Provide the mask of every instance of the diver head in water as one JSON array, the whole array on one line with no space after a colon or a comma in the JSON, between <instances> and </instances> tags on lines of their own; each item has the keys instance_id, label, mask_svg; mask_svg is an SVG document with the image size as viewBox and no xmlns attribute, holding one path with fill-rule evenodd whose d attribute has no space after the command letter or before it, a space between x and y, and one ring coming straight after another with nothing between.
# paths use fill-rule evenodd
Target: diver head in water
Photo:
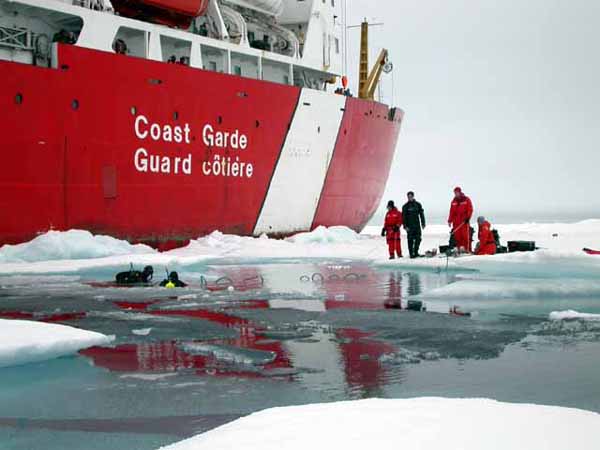
<instances>
[{"instance_id":1,"label":"diver head in water","mask_svg":"<svg viewBox=\"0 0 600 450\"><path fill-rule=\"evenodd\" d=\"M170 288L179 287L185 287L188 285L187 284L180 280L177 272L173 271L168 274L168 279L163 280L160 285L164 287Z\"/></svg>"}]
</instances>

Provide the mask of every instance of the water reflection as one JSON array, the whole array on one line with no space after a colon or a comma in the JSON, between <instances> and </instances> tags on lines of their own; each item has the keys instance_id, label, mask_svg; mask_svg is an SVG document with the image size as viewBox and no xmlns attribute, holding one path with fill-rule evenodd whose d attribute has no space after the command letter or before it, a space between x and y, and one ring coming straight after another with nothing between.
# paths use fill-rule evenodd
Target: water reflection
<instances>
[{"instance_id":1,"label":"water reflection","mask_svg":"<svg viewBox=\"0 0 600 450\"><path fill-rule=\"evenodd\" d=\"M290 265L238 266L213 266L201 274L190 272L184 274L192 287L183 291L166 292L159 289L116 289L102 286L92 289L94 298L101 297L102 301L90 301L90 289L61 305L76 312L70 313L19 309L16 302L3 304L0 316L61 322L118 336L116 346L88 348L80 353L98 366L115 373L178 374L217 378L261 379L276 383L295 383L313 391L340 393L355 398L381 395L387 385L402 383L404 365L438 357L476 358L497 356L507 344L523 335L506 329L481 331L469 319L406 311L410 298L450 282L446 275L429 272L415 273L398 270L378 270L369 265L344 262L317 262Z\"/></svg>"}]
</instances>

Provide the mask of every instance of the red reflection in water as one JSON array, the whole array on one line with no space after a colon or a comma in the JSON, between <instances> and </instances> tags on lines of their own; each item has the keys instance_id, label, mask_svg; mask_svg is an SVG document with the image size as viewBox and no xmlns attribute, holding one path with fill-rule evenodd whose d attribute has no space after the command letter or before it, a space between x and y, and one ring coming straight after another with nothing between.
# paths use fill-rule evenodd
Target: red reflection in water
<instances>
[{"instance_id":1,"label":"red reflection in water","mask_svg":"<svg viewBox=\"0 0 600 450\"><path fill-rule=\"evenodd\" d=\"M383 368L379 360L382 355L394 352L395 348L389 344L369 338L372 334L363 332L356 329L341 329L336 332L336 336L343 340L339 346L343 357L346 376L346 380L349 385L357 385L367 390L371 390L384 384L385 376L385 368Z\"/></svg>"},{"instance_id":2,"label":"red reflection in water","mask_svg":"<svg viewBox=\"0 0 600 450\"><path fill-rule=\"evenodd\" d=\"M21 312L7 311L3 311L5 312L0 312L0 318L13 319L19 319L23 320L32 319L35 317L32 313Z\"/></svg>"},{"instance_id":3,"label":"red reflection in water","mask_svg":"<svg viewBox=\"0 0 600 450\"><path fill-rule=\"evenodd\" d=\"M112 348L94 347L80 351L82 355L92 358L95 365L119 372L171 372L185 368L199 368L204 367L205 363L201 358L192 356L182 351L172 342L163 342L159 343L125 344Z\"/></svg>"},{"instance_id":4,"label":"red reflection in water","mask_svg":"<svg viewBox=\"0 0 600 450\"><path fill-rule=\"evenodd\" d=\"M258 377L263 375L257 370L246 370L235 368L228 368L211 355L192 355L184 351L174 342L127 344L111 348L95 347L79 352L93 359L95 365L107 368L112 371L127 372L172 372L183 369L196 369L199 375L206 374L228 376ZM263 340L260 329L245 319L215 311L200 309L194 310L162 310L146 311L147 313L160 316L179 316L205 320L235 329L239 332L239 337L234 339L214 340L205 343L214 344L246 349L273 352L276 356L272 362L259 367L263 370L268 370L291 367L291 363L285 350L280 342ZM126 302L120 302L116 304L126 310L129 306Z\"/></svg>"},{"instance_id":5,"label":"red reflection in water","mask_svg":"<svg viewBox=\"0 0 600 450\"><path fill-rule=\"evenodd\" d=\"M157 300L153 300L155 301L138 302L118 301L113 302L115 305L122 309L129 310L145 310L150 306L157 302Z\"/></svg>"},{"instance_id":6,"label":"red reflection in water","mask_svg":"<svg viewBox=\"0 0 600 450\"><path fill-rule=\"evenodd\" d=\"M377 310L388 308L401 309L402 293L402 274L390 272L388 279L383 278L371 269L366 268L361 270L345 271L327 270L323 272L323 288L327 294L325 305L326 309L344 309Z\"/></svg>"},{"instance_id":7,"label":"red reflection in water","mask_svg":"<svg viewBox=\"0 0 600 450\"><path fill-rule=\"evenodd\" d=\"M56 322L73 321L83 319L87 314L83 312L67 313L54 314L46 316L37 316L32 313L28 312L18 312L7 311L3 312L0 312L0 318L14 319L21 320L34 320L38 321L51 323Z\"/></svg>"}]
</instances>

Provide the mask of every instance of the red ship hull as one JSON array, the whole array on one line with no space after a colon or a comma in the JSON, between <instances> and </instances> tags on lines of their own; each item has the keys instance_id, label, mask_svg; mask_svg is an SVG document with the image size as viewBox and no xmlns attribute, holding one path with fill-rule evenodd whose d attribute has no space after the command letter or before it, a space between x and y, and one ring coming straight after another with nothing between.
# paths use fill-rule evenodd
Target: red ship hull
<instances>
[{"instance_id":1,"label":"red ship hull","mask_svg":"<svg viewBox=\"0 0 600 450\"><path fill-rule=\"evenodd\" d=\"M0 245L24 242L47 230L84 229L158 247L178 245L215 230L244 235L257 234L257 225L277 168L298 120L299 108L313 108L318 116L319 104L301 103L304 93L300 88L63 45L58 47L59 67L55 70L1 61L0 129L2 133L0 176ZM308 225L346 225L358 231L367 223L381 199L396 146L403 114L384 105L347 97L340 123L323 118L314 129L302 131L319 137L326 127L337 126L335 148L311 150L331 153L315 208L304 207ZM288 210L295 207L293 198L286 204L271 204L284 218ZM270 234L286 234L289 230L269 227Z\"/></svg>"}]
</instances>

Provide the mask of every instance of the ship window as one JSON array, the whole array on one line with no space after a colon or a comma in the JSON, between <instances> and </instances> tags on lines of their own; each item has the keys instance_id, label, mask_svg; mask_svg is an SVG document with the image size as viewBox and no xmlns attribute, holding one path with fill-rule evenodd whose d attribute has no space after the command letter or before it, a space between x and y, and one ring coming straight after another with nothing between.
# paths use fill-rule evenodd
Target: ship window
<instances>
[{"instance_id":1,"label":"ship window","mask_svg":"<svg viewBox=\"0 0 600 450\"><path fill-rule=\"evenodd\" d=\"M239 66L241 68L241 72L245 77L259 79L258 61L258 57L253 56L240 53L231 52L231 63L233 67Z\"/></svg>"},{"instance_id":2,"label":"ship window","mask_svg":"<svg viewBox=\"0 0 600 450\"><path fill-rule=\"evenodd\" d=\"M269 81L278 83L289 84L289 80L290 68L288 64L281 63L274 61L263 59L263 79Z\"/></svg>"},{"instance_id":3,"label":"ship window","mask_svg":"<svg viewBox=\"0 0 600 450\"><path fill-rule=\"evenodd\" d=\"M146 32L142 30L125 27L120 27L113 42L113 50L117 53L143 58L147 58L148 48L148 37Z\"/></svg>"},{"instance_id":4,"label":"ship window","mask_svg":"<svg viewBox=\"0 0 600 450\"><path fill-rule=\"evenodd\" d=\"M202 45L201 48L201 54L202 60L204 64L203 68L211 71L225 73L229 73L228 59L226 50L208 46Z\"/></svg>"},{"instance_id":5,"label":"ship window","mask_svg":"<svg viewBox=\"0 0 600 450\"><path fill-rule=\"evenodd\" d=\"M234 74L238 76L242 76L242 67L238 65L237 65L235 66L234 67Z\"/></svg>"},{"instance_id":6,"label":"ship window","mask_svg":"<svg viewBox=\"0 0 600 450\"><path fill-rule=\"evenodd\" d=\"M19 105L23 103L23 95L21 93L17 93L15 97L15 103Z\"/></svg>"},{"instance_id":7,"label":"ship window","mask_svg":"<svg viewBox=\"0 0 600 450\"><path fill-rule=\"evenodd\" d=\"M78 110L79 108L79 101L76 99L75 98L72 102L72 109L74 110Z\"/></svg>"},{"instance_id":8,"label":"ship window","mask_svg":"<svg viewBox=\"0 0 600 450\"><path fill-rule=\"evenodd\" d=\"M176 64L189 65L191 53L191 42L166 36L161 36L160 39L161 43L162 57L164 62L172 63Z\"/></svg>"}]
</instances>

